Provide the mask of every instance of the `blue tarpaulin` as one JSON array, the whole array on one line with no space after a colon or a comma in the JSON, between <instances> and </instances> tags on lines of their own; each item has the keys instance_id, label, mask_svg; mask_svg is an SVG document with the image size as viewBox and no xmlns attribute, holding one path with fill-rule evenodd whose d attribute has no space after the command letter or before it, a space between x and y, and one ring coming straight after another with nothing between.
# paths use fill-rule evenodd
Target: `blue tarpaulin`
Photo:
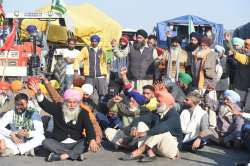
<instances>
[{"instance_id":1,"label":"blue tarpaulin","mask_svg":"<svg viewBox=\"0 0 250 166\"><path fill-rule=\"evenodd\" d=\"M207 20L197 16L191 15L187 15L183 16L168 20L157 23L156 27L155 28L156 34L158 38L158 43L159 47L164 48L165 48L167 44L167 40L166 33L168 31L170 31L169 26L170 25L184 25L188 26L190 16L192 20L195 27L196 26L208 26L212 27L212 30L215 36L214 43L216 44L223 45L223 41L224 35L223 37L224 31L224 29L222 24L218 24Z\"/></svg>"}]
</instances>

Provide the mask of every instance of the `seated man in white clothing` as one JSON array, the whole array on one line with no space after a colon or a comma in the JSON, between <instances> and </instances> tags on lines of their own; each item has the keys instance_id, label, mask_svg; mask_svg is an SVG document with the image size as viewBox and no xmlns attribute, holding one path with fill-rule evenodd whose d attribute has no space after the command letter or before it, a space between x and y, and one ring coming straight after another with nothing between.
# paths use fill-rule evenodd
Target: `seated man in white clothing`
<instances>
[{"instance_id":1,"label":"seated man in white clothing","mask_svg":"<svg viewBox=\"0 0 250 166\"><path fill-rule=\"evenodd\" d=\"M207 112L202 109L199 105L201 98L199 92L194 91L189 94L186 98L184 102L185 102L186 109L184 109L180 115L182 132L183 132L184 136L183 142L182 143L181 150L186 151L194 151L202 147L205 143L205 137L207 136L209 124L208 120L208 116Z\"/></svg>"},{"instance_id":2,"label":"seated man in white clothing","mask_svg":"<svg viewBox=\"0 0 250 166\"><path fill-rule=\"evenodd\" d=\"M28 95L21 93L15 96L15 109L8 111L4 115L0 120L0 156L8 156L20 154L26 154L29 152L33 152L30 154L34 156L33 149L41 145L43 140L45 139L44 134L43 124L40 116L38 112L33 108L28 107Z\"/></svg>"}]
</instances>

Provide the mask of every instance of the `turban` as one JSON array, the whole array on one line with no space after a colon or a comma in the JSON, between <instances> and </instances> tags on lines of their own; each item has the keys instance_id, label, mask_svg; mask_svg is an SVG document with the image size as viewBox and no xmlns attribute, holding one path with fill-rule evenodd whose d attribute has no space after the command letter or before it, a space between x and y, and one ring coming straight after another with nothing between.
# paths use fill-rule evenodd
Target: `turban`
<instances>
[{"instance_id":1,"label":"turban","mask_svg":"<svg viewBox=\"0 0 250 166\"><path fill-rule=\"evenodd\" d=\"M21 90L23 87L23 83L21 82L22 81L16 80L12 82L11 85L10 85L12 90L16 92Z\"/></svg>"},{"instance_id":2,"label":"turban","mask_svg":"<svg viewBox=\"0 0 250 166\"><path fill-rule=\"evenodd\" d=\"M78 87L74 87L71 89L77 90L81 95L81 99L83 96L83 92L82 88Z\"/></svg>"},{"instance_id":3,"label":"turban","mask_svg":"<svg viewBox=\"0 0 250 166\"><path fill-rule=\"evenodd\" d=\"M2 82L1 80L0 85L0 90L9 90L10 88L10 87L9 83L5 82Z\"/></svg>"},{"instance_id":4,"label":"turban","mask_svg":"<svg viewBox=\"0 0 250 166\"><path fill-rule=\"evenodd\" d=\"M187 95L186 99L187 98L198 104L200 101L202 97L198 90L195 90L191 92Z\"/></svg>"},{"instance_id":5,"label":"turban","mask_svg":"<svg viewBox=\"0 0 250 166\"><path fill-rule=\"evenodd\" d=\"M58 89L60 88L60 85L58 81L56 80L50 80L50 83L53 88Z\"/></svg>"},{"instance_id":6,"label":"turban","mask_svg":"<svg viewBox=\"0 0 250 166\"><path fill-rule=\"evenodd\" d=\"M83 87L81 86L85 83L85 79L82 77L76 77L78 78L74 78L73 81L73 86L76 87Z\"/></svg>"},{"instance_id":7,"label":"turban","mask_svg":"<svg viewBox=\"0 0 250 166\"><path fill-rule=\"evenodd\" d=\"M215 51L221 54L225 52L225 48L219 45L216 45L215 47Z\"/></svg>"},{"instance_id":8,"label":"turban","mask_svg":"<svg viewBox=\"0 0 250 166\"><path fill-rule=\"evenodd\" d=\"M167 106L171 106L175 104L175 100L174 98L169 92L165 91L158 91L155 95L160 104L166 104Z\"/></svg>"},{"instance_id":9,"label":"turban","mask_svg":"<svg viewBox=\"0 0 250 166\"><path fill-rule=\"evenodd\" d=\"M148 36L147 32L145 30L141 29L136 32L136 36L140 35L144 37L145 38L149 37Z\"/></svg>"},{"instance_id":10,"label":"turban","mask_svg":"<svg viewBox=\"0 0 250 166\"><path fill-rule=\"evenodd\" d=\"M200 42L201 36L201 34L197 32L193 32L190 34L190 38L194 37L195 38Z\"/></svg>"},{"instance_id":11,"label":"turban","mask_svg":"<svg viewBox=\"0 0 250 166\"><path fill-rule=\"evenodd\" d=\"M200 42L206 44L209 48L212 43L211 39L205 36L203 36L200 41Z\"/></svg>"},{"instance_id":12,"label":"turban","mask_svg":"<svg viewBox=\"0 0 250 166\"><path fill-rule=\"evenodd\" d=\"M108 89L108 96L113 97L117 95L121 92L121 88L120 84L111 82Z\"/></svg>"},{"instance_id":13,"label":"turban","mask_svg":"<svg viewBox=\"0 0 250 166\"><path fill-rule=\"evenodd\" d=\"M47 95L48 95L48 92L44 84L40 83L38 85L40 89L42 94Z\"/></svg>"},{"instance_id":14,"label":"turban","mask_svg":"<svg viewBox=\"0 0 250 166\"><path fill-rule=\"evenodd\" d=\"M171 40L171 44L175 42L179 43L180 45L181 43L181 39L177 36L173 37Z\"/></svg>"},{"instance_id":15,"label":"turban","mask_svg":"<svg viewBox=\"0 0 250 166\"><path fill-rule=\"evenodd\" d=\"M224 97L227 97L231 102L236 103L240 102L240 98L239 94L232 90L226 90L224 93Z\"/></svg>"},{"instance_id":16,"label":"turban","mask_svg":"<svg viewBox=\"0 0 250 166\"><path fill-rule=\"evenodd\" d=\"M39 83L39 79L36 77L31 77L33 76L29 77L28 78L28 82L27 80L28 84L31 84L32 82L37 83Z\"/></svg>"},{"instance_id":17,"label":"turban","mask_svg":"<svg viewBox=\"0 0 250 166\"><path fill-rule=\"evenodd\" d=\"M73 99L74 99L79 102L82 100L82 96L79 90L73 89L67 89L64 93L64 100Z\"/></svg>"},{"instance_id":18,"label":"turban","mask_svg":"<svg viewBox=\"0 0 250 166\"><path fill-rule=\"evenodd\" d=\"M89 95L92 95L94 90L93 86L90 84L85 84L80 88L84 91L83 92Z\"/></svg>"},{"instance_id":19,"label":"turban","mask_svg":"<svg viewBox=\"0 0 250 166\"><path fill-rule=\"evenodd\" d=\"M93 42L98 42L99 44L100 40L100 37L97 35L93 35L90 37L90 41Z\"/></svg>"},{"instance_id":20,"label":"turban","mask_svg":"<svg viewBox=\"0 0 250 166\"><path fill-rule=\"evenodd\" d=\"M244 40L240 38L236 37L232 38L232 45L237 45L241 47L242 49L244 46Z\"/></svg>"},{"instance_id":21,"label":"turban","mask_svg":"<svg viewBox=\"0 0 250 166\"><path fill-rule=\"evenodd\" d=\"M143 105L147 103L148 101L145 97L138 92L133 90L129 92L128 93L128 97L131 98L132 97L139 105Z\"/></svg>"},{"instance_id":22,"label":"turban","mask_svg":"<svg viewBox=\"0 0 250 166\"><path fill-rule=\"evenodd\" d=\"M192 82L192 78L189 74L182 72L179 73L179 77L178 77L180 82L184 84L188 85Z\"/></svg>"},{"instance_id":23,"label":"turban","mask_svg":"<svg viewBox=\"0 0 250 166\"><path fill-rule=\"evenodd\" d=\"M33 33L37 32L37 27L34 25L31 25L27 26L26 30L30 33Z\"/></svg>"},{"instance_id":24,"label":"turban","mask_svg":"<svg viewBox=\"0 0 250 166\"><path fill-rule=\"evenodd\" d=\"M124 43L128 44L129 40L129 37L127 35L123 35L120 39L120 42L124 42Z\"/></svg>"}]
</instances>

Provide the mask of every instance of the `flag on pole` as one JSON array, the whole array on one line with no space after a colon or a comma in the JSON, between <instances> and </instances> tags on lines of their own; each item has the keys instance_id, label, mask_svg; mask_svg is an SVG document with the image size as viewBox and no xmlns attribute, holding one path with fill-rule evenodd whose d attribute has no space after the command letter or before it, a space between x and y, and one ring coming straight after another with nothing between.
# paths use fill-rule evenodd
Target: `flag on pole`
<instances>
[{"instance_id":1,"label":"flag on pole","mask_svg":"<svg viewBox=\"0 0 250 166\"><path fill-rule=\"evenodd\" d=\"M195 32L195 29L192 18L193 17L189 16L188 30L189 35L193 32Z\"/></svg>"},{"instance_id":2,"label":"flag on pole","mask_svg":"<svg viewBox=\"0 0 250 166\"><path fill-rule=\"evenodd\" d=\"M63 0L52 0L52 2L51 9L54 10L55 10L63 14L65 14L67 10L66 7L66 5L61 1Z\"/></svg>"},{"instance_id":3,"label":"flag on pole","mask_svg":"<svg viewBox=\"0 0 250 166\"><path fill-rule=\"evenodd\" d=\"M189 16L188 29L188 39L190 43L190 34L193 32L195 32L195 29L192 18L193 17Z\"/></svg>"}]
</instances>

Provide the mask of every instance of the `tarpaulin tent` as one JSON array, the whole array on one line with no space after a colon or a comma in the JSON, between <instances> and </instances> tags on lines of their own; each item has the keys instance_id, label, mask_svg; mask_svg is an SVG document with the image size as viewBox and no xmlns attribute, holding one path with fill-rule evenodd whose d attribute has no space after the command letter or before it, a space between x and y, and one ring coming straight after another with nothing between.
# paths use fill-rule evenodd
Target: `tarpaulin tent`
<instances>
[{"instance_id":1,"label":"tarpaulin tent","mask_svg":"<svg viewBox=\"0 0 250 166\"><path fill-rule=\"evenodd\" d=\"M215 35L214 43L217 44L223 45L223 35L224 31L223 26L222 24L218 24L207 20L197 16L191 15L187 15L183 16L175 18L157 23L155 28L156 34L158 38L158 43L160 47L165 48L167 44L167 41L166 32L169 31L169 27L170 25L175 26L188 26L189 22L189 18L191 18L195 27L198 26L208 26L212 27L212 30ZM186 34L187 36L189 35L187 34Z\"/></svg>"},{"instance_id":2,"label":"tarpaulin tent","mask_svg":"<svg viewBox=\"0 0 250 166\"><path fill-rule=\"evenodd\" d=\"M90 36L94 34L98 34L101 38L100 46L104 47L106 49L110 49L111 46L110 43L112 39L119 39L122 32L122 28L120 24L99 10L94 6L90 4L84 4L80 5L74 6L67 5L67 12L65 15L65 20L67 26L67 29L71 29L75 34L76 37L86 44L90 44L90 39L89 41ZM50 24L49 30L48 41L55 42L65 42L67 39L66 28L60 25L58 20L56 21L51 21L51 26ZM47 21L41 21L33 19L24 19L21 25L22 29L26 29L27 26L32 24L37 26L39 31L46 31ZM51 6L47 6L37 10L41 12L46 12L50 11ZM70 25L67 25L69 23L70 21Z\"/></svg>"},{"instance_id":3,"label":"tarpaulin tent","mask_svg":"<svg viewBox=\"0 0 250 166\"><path fill-rule=\"evenodd\" d=\"M244 39L249 39L250 37L250 22L237 28L235 30L233 34L233 37L238 37Z\"/></svg>"}]
</instances>

